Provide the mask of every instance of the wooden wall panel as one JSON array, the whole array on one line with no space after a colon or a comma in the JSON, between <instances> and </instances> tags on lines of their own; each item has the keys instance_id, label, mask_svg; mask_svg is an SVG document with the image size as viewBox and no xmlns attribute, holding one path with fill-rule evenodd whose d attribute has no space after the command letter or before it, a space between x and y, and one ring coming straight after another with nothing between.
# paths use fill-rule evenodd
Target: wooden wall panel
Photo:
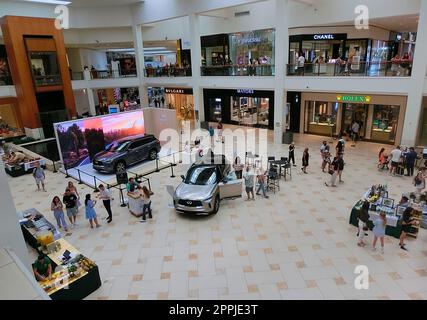
<instances>
[{"instance_id":1,"label":"wooden wall panel","mask_svg":"<svg viewBox=\"0 0 427 320\"><path fill-rule=\"evenodd\" d=\"M27 38L25 39L27 50L30 51L38 51L51 52L55 52L56 50L55 42L53 38Z\"/></svg>"},{"instance_id":2,"label":"wooden wall panel","mask_svg":"<svg viewBox=\"0 0 427 320\"><path fill-rule=\"evenodd\" d=\"M13 16L4 16L0 21L12 76L17 93L19 113L24 127L31 128L37 128L41 126L38 117L38 107L35 95L35 89L25 47L24 36L52 36L56 49L58 62L63 84L64 97L66 108L70 117L76 116L76 111L70 76L67 63L65 45L62 30L55 29L54 19Z\"/></svg>"}]
</instances>

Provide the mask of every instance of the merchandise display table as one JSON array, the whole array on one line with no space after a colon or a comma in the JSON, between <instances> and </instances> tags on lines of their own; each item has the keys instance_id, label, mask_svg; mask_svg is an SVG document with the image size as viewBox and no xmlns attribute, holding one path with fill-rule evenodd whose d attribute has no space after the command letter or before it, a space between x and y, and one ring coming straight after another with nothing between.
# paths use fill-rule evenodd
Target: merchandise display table
<instances>
[{"instance_id":1,"label":"merchandise display table","mask_svg":"<svg viewBox=\"0 0 427 320\"><path fill-rule=\"evenodd\" d=\"M401 232L401 227L398 223L399 218L396 216L387 215L386 235L392 236L399 239ZM359 200L355 205L352 210L350 216L349 223L358 228L358 216L363 204L364 200ZM372 230L374 226L373 222L378 216L378 212L369 210L370 219L367 224L369 229Z\"/></svg>"},{"instance_id":2,"label":"merchandise display table","mask_svg":"<svg viewBox=\"0 0 427 320\"><path fill-rule=\"evenodd\" d=\"M141 195L132 193L129 193L127 194L128 198L128 204L129 212L136 217L141 217L143 212L143 208Z\"/></svg>"},{"instance_id":3,"label":"merchandise display table","mask_svg":"<svg viewBox=\"0 0 427 320\"><path fill-rule=\"evenodd\" d=\"M39 253L44 252L52 262L52 270L57 270L52 275L52 279L39 282L40 286L45 290L52 300L76 300L84 298L96 290L101 286L101 281L97 265L92 261L82 255L76 248L66 241L51 223L39 212L35 209L31 209L18 213L21 217L20 221L24 239ZM52 232L54 241L44 246L40 246L40 235L44 233ZM66 250L69 254L69 259L65 261L63 259Z\"/></svg>"},{"instance_id":4,"label":"merchandise display table","mask_svg":"<svg viewBox=\"0 0 427 320\"><path fill-rule=\"evenodd\" d=\"M10 165L5 163L5 170L10 176L15 177L21 176L27 174L27 173L31 173L38 163L41 167L45 165L45 160L43 159L34 160L34 161L24 162L17 165Z\"/></svg>"}]
</instances>

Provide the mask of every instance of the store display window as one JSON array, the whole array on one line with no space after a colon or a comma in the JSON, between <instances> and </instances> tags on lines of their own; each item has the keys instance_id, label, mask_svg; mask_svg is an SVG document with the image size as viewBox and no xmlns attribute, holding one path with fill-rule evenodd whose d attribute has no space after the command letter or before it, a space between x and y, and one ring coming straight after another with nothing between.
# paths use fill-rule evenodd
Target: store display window
<instances>
[{"instance_id":1,"label":"store display window","mask_svg":"<svg viewBox=\"0 0 427 320\"><path fill-rule=\"evenodd\" d=\"M56 52L29 52L30 63L34 81L37 86L60 85L62 83L58 65L57 56Z\"/></svg>"},{"instance_id":2,"label":"store display window","mask_svg":"<svg viewBox=\"0 0 427 320\"><path fill-rule=\"evenodd\" d=\"M330 135L335 134L336 123L337 119L338 103L325 102L315 101L306 101L306 132L315 134Z\"/></svg>"},{"instance_id":3,"label":"store display window","mask_svg":"<svg viewBox=\"0 0 427 320\"><path fill-rule=\"evenodd\" d=\"M231 121L237 122L240 125L246 125L253 126L257 125L264 126L268 126L269 122L269 98L245 97L231 97Z\"/></svg>"},{"instance_id":4,"label":"store display window","mask_svg":"<svg viewBox=\"0 0 427 320\"><path fill-rule=\"evenodd\" d=\"M0 107L0 137L7 138L16 136L23 135L23 133L19 126L18 119L15 112L15 105L11 104L2 104Z\"/></svg>"},{"instance_id":5,"label":"store display window","mask_svg":"<svg viewBox=\"0 0 427 320\"><path fill-rule=\"evenodd\" d=\"M374 109L372 126L371 139L373 140L387 142L395 142L396 131L400 109L399 106L374 105Z\"/></svg>"},{"instance_id":6,"label":"store display window","mask_svg":"<svg viewBox=\"0 0 427 320\"><path fill-rule=\"evenodd\" d=\"M230 51L230 58L235 65L242 66L252 65L259 66L274 66L275 35L275 29L265 29L263 30L258 30L247 32L234 33L229 35ZM260 72L274 74L274 68L272 69L261 70L261 68L254 68ZM258 75L264 75L263 73Z\"/></svg>"}]
</instances>

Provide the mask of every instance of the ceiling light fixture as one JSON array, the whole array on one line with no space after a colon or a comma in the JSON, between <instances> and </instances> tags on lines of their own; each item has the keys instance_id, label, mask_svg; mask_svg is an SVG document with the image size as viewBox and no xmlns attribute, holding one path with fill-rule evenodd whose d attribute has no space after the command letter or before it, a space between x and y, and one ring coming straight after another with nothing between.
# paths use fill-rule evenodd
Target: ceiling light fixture
<instances>
[{"instance_id":1,"label":"ceiling light fixture","mask_svg":"<svg viewBox=\"0 0 427 320\"><path fill-rule=\"evenodd\" d=\"M53 0L20 0L22 1L29 2L40 3L47 4L62 5L66 5L71 4L71 1Z\"/></svg>"}]
</instances>

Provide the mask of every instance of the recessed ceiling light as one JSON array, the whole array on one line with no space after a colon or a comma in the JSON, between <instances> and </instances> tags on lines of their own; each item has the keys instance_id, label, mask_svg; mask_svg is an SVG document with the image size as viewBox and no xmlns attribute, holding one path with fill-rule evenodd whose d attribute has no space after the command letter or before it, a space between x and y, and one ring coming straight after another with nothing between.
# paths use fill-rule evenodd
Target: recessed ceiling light
<instances>
[{"instance_id":1,"label":"recessed ceiling light","mask_svg":"<svg viewBox=\"0 0 427 320\"><path fill-rule=\"evenodd\" d=\"M71 1L53 0L21 0L27 2L32 2L48 4L63 5L67 5L71 3Z\"/></svg>"}]
</instances>

